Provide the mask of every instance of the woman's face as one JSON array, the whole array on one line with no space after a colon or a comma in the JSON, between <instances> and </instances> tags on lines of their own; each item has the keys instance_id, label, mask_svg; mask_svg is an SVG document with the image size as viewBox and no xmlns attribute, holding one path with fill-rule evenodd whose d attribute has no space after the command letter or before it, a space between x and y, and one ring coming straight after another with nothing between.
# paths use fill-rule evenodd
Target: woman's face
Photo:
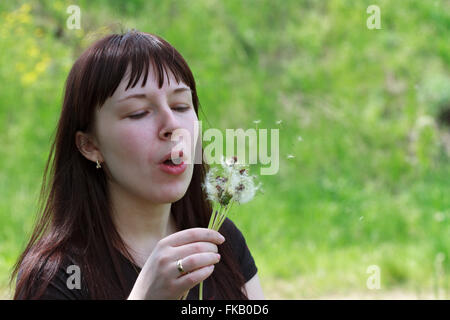
<instances>
[{"instance_id":1,"label":"woman's face","mask_svg":"<svg viewBox=\"0 0 450 320\"><path fill-rule=\"evenodd\" d=\"M191 181L193 170L193 163L191 154L195 124L198 119L194 109L190 88L183 82L177 83L173 75L169 71L170 79L170 86L166 77L162 87L159 89L154 69L150 68L145 87L141 87L143 75L135 87L124 91L128 81L128 75L124 78L115 92L96 113L95 126L95 135L102 158L102 170L106 169L111 181L126 191L138 197L156 204L174 202L183 197ZM170 174L161 169L160 165L165 156L175 150L179 150L182 145L184 161L188 164L186 170L180 174ZM182 128L191 135L188 141L187 136L183 135L184 140L171 140L174 131L180 132Z\"/></svg>"}]
</instances>

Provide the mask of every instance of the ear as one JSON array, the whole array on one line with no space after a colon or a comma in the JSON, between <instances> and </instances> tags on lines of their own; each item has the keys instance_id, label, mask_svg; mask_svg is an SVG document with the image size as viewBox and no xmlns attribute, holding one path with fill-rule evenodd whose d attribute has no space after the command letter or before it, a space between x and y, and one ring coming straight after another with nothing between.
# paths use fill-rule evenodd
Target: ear
<instances>
[{"instance_id":1,"label":"ear","mask_svg":"<svg viewBox=\"0 0 450 320\"><path fill-rule=\"evenodd\" d=\"M89 160L95 162L98 160L99 162L103 162L103 158L97 144L96 139L89 134L85 133L81 131L77 131L75 137L75 142L78 149L83 155L85 157Z\"/></svg>"}]
</instances>

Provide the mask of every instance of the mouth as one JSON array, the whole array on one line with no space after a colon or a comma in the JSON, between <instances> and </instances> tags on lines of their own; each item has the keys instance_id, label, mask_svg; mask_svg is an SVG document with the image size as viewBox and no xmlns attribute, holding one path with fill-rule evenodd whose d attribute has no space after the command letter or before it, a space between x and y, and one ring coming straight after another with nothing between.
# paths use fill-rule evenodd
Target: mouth
<instances>
[{"instance_id":1,"label":"mouth","mask_svg":"<svg viewBox=\"0 0 450 320\"><path fill-rule=\"evenodd\" d=\"M182 159L181 158L177 158L176 160L175 158L173 162L172 159L169 159L162 162L162 164L170 166L176 166L181 164L182 163Z\"/></svg>"},{"instance_id":2,"label":"mouth","mask_svg":"<svg viewBox=\"0 0 450 320\"><path fill-rule=\"evenodd\" d=\"M183 173L186 170L187 166L188 165L183 162L182 162L178 164L173 163L171 160L169 160L162 162L159 166L159 168L164 172L171 175L179 175Z\"/></svg>"},{"instance_id":3,"label":"mouth","mask_svg":"<svg viewBox=\"0 0 450 320\"><path fill-rule=\"evenodd\" d=\"M179 165L185 160L183 156L183 152L181 149L178 154L178 157L174 158L172 158L172 152L166 154L160 163L161 164L169 165L170 166L174 166Z\"/></svg>"},{"instance_id":4,"label":"mouth","mask_svg":"<svg viewBox=\"0 0 450 320\"><path fill-rule=\"evenodd\" d=\"M182 173L186 170L187 166L188 165L184 163L183 158L183 153L184 152L180 151L178 158L176 158L172 159L171 154L172 153L170 153L164 157L159 166L161 170L165 172L166 173L173 175L178 175Z\"/></svg>"}]
</instances>

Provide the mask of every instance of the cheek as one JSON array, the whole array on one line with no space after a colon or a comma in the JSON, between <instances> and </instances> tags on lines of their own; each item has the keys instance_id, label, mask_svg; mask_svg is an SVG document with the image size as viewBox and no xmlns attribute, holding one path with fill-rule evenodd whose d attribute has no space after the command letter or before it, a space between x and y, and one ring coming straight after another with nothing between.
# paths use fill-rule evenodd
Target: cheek
<instances>
[{"instance_id":1,"label":"cheek","mask_svg":"<svg viewBox=\"0 0 450 320\"><path fill-rule=\"evenodd\" d=\"M132 159L136 155L143 152L142 147L143 149L143 142L145 139L144 132L136 129L124 129L117 132L117 134L111 136L111 140L112 146L114 150L118 155L122 155L129 159L131 157Z\"/></svg>"},{"instance_id":2,"label":"cheek","mask_svg":"<svg viewBox=\"0 0 450 320\"><path fill-rule=\"evenodd\" d=\"M196 149L195 150L196 143L195 145L196 140L198 145L198 141L200 138L200 125L196 116L195 113L194 113L185 124L184 128L189 134L183 137L183 142L186 148L189 155L191 161L193 160Z\"/></svg>"},{"instance_id":3,"label":"cheek","mask_svg":"<svg viewBox=\"0 0 450 320\"><path fill-rule=\"evenodd\" d=\"M145 153L145 147L148 147L152 145L149 141L149 134L144 131L146 130L141 130L134 128L132 129L128 129L122 130L116 138L118 150L121 153L127 155L135 155Z\"/></svg>"},{"instance_id":4,"label":"cheek","mask_svg":"<svg viewBox=\"0 0 450 320\"><path fill-rule=\"evenodd\" d=\"M155 152L152 149L154 138L152 138L155 133L151 129L144 126L139 127L131 125L118 125L114 126L110 126L108 130L104 130L104 150L106 161L113 162L115 165L120 164L125 166L129 165L134 168L139 167L139 163L145 162L149 161L148 157Z\"/></svg>"}]
</instances>

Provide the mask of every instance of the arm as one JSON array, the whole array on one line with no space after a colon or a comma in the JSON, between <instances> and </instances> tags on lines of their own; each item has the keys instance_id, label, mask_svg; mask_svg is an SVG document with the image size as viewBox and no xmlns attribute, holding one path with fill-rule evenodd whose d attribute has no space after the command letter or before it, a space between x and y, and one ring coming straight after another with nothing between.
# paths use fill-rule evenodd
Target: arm
<instances>
[{"instance_id":1,"label":"arm","mask_svg":"<svg viewBox=\"0 0 450 320\"><path fill-rule=\"evenodd\" d=\"M246 289L249 300L263 300L265 299L263 293L261 285L259 279L258 274L255 274L245 285L245 289Z\"/></svg>"}]
</instances>

